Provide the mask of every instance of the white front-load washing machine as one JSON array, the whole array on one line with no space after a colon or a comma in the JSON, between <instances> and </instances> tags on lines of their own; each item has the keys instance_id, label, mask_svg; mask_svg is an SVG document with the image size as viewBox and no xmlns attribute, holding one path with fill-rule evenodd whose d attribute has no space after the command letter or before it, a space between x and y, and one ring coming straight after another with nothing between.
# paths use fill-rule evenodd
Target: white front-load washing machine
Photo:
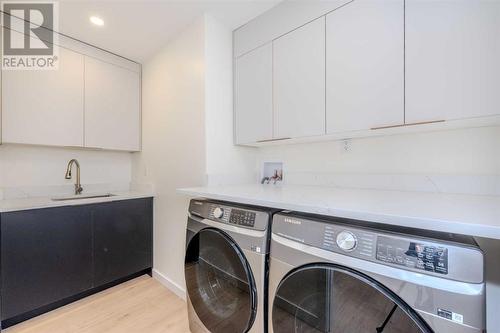
<instances>
[{"instance_id":1,"label":"white front-load washing machine","mask_svg":"<svg viewBox=\"0 0 500 333\"><path fill-rule=\"evenodd\" d=\"M246 332L257 333L267 332L267 283L270 230L272 211L263 208L244 206L229 203L204 200L191 200L189 208L185 263L185 276L190 330L194 333L242 333Z\"/></svg>"},{"instance_id":2,"label":"white front-load washing machine","mask_svg":"<svg viewBox=\"0 0 500 333\"><path fill-rule=\"evenodd\" d=\"M349 220L290 213L274 214L271 247L269 298L269 331L276 333L308 332L361 333L415 333L420 332L451 333L481 333L485 328L485 285L483 275L483 254L471 237L388 226Z\"/></svg>"}]
</instances>

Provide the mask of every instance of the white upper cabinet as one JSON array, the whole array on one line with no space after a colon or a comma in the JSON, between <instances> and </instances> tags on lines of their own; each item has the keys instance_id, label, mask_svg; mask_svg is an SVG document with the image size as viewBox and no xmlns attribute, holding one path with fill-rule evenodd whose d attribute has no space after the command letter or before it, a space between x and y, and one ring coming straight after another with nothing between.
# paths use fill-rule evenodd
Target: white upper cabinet
<instances>
[{"instance_id":1,"label":"white upper cabinet","mask_svg":"<svg viewBox=\"0 0 500 333\"><path fill-rule=\"evenodd\" d=\"M357 0L334 11L326 16L326 112L327 133L332 133L356 130L364 130L376 127L404 124L404 0Z\"/></svg>"},{"instance_id":2,"label":"white upper cabinet","mask_svg":"<svg viewBox=\"0 0 500 333\"><path fill-rule=\"evenodd\" d=\"M1 78L1 143L8 143L56 146L85 147L132 151L140 151L141 124L140 111L141 69L139 64L88 45L60 34L57 42L58 52L58 68L54 70L3 70ZM12 31L10 33L24 37L21 33Z\"/></svg>"},{"instance_id":3,"label":"white upper cabinet","mask_svg":"<svg viewBox=\"0 0 500 333\"><path fill-rule=\"evenodd\" d=\"M321 17L273 41L273 85L274 107L274 138L292 138L325 134L325 18Z\"/></svg>"},{"instance_id":4,"label":"white upper cabinet","mask_svg":"<svg viewBox=\"0 0 500 333\"><path fill-rule=\"evenodd\" d=\"M353 0L341 0L313 1L309 0L307 1L282 1L277 5L240 27L234 31L234 55L237 57L268 42L276 39L285 34L338 8Z\"/></svg>"},{"instance_id":5,"label":"white upper cabinet","mask_svg":"<svg viewBox=\"0 0 500 333\"><path fill-rule=\"evenodd\" d=\"M118 150L135 151L140 150L141 119L140 112L140 73L90 57L85 57L85 146L89 147Z\"/></svg>"},{"instance_id":6,"label":"white upper cabinet","mask_svg":"<svg viewBox=\"0 0 500 333\"><path fill-rule=\"evenodd\" d=\"M8 70L2 71L2 139L3 143L11 143L68 146L83 146L84 89L83 80L84 57L80 54L61 47L59 51L59 70Z\"/></svg>"},{"instance_id":7,"label":"white upper cabinet","mask_svg":"<svg viewBox=\"0 0 500 333\"><path fill-rule=\"evenodd\" d=\"M250 143L272 139L273 135L272 85L272 45L269 43L245 54L236 59L235 86L235 136L237 144Z\"/></svg>"},{"instance_id":8,"label":"white upper cabinet","mask_svg":"<svg viewBox=\"0 0 500 333\"><path fill-rule=\"evenodd\" d=\"M500 1L470 0L436 1L406 0L406 123L467 118L500 114L500 96L499 92L500 82L500 37Z\"/></svg>"},{"instance_id":9,"label":"white upper cabinet","mask_svg":"<svg viewBox=\"0 0 500 333\"><path fill-rule=\"evenodd\" d=\"M237 143L260 146L262 141L305 142L424 130L435 130L475 126L496 125L500 123L500 61L500 1L478 0L431 1L417 0L333 0L311 4L286 1L234 31L235 83L235 135ZM449 121L444 124L428 124Z\"/></svg>"}]
</instances>

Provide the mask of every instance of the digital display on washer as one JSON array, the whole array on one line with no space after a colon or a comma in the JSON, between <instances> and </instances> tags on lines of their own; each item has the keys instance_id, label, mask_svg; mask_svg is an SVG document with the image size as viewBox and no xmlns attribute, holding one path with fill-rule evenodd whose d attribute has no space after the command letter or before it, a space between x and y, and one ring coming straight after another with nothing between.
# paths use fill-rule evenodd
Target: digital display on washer
<instances>
[{"instance_id":1,"label":"digital display on washer","mask_svg":"<svg viewBox=\"0 0 500 333\"><path fill-rule=\"evenodd\" d=\"M412 242L405 240L379 236L377 240L377 249L376 256L377 260L403 266L410 268L418 269L441 274L448 274L448 250L444 247L427 245L416 242Z\"/></svg>"},{"instance_id":2,"label":"digital display on washer","mask_svg":"<svg viewBox=\"0 0 500 333\"><path fill-rule=\"evenodd\" d=\"M247 227L254 227L255 223L256 213L254 212L247 211L235 209L232 209L229 221L229 223L235 224Z\"/></svg>"}]
</instances>

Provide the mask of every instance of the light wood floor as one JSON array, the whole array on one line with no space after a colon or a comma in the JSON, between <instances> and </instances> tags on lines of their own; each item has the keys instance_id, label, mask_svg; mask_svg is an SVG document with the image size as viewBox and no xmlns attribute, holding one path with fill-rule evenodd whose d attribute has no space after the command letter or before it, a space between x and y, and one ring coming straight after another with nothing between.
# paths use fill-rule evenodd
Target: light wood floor
<instances>
[{"instance_id":1,"label":"light wood floor","mask_svg":"<svg viewBox=\"0 0 500 333\"><path fill-rule=\"evenodd\" d=\"M2 332L9 333L168 333L189 333L186 305L184 301L163 286L157 281L147 276L143 276L97 294L86 298L12 327Z\"/></svg>"}]
</instances>

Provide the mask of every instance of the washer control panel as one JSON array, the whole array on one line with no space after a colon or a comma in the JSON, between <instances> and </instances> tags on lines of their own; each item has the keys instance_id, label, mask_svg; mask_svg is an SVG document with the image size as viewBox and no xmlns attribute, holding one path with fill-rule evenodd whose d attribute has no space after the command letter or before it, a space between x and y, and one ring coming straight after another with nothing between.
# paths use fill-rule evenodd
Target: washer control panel
<instances>
[{"instance_id":1,"label":"washer control panel","mask_svg":"<svg viewBox=\"0 0 500 333\"><path fill-rule=\"evenodd\" d=\"M229 219L231 214L231 210L232 209L221 206L215 205L210 205L209 210L209 218L215 220L220 221L225 223L229 223Z\"/></svg>"},{"instance_id":2,"label":"washer control panel","mask_svg":"<svg viewBox=\"0 0 500 333\"><path fill-rule=\"evenodd\" d=\"M224 217L224 209L220 207L215 207L212 212L212 214L214 217L219 219Z\"/></svg>"},{"instance_id":3,"label":"washer control panel","mask_svg":"<svg viewBox=\"0 0 500 333\"><path fill-rule=\"evenodd\" d=\"M410 268L415 269L442 274L448 274L448 249L443 246L425 244L418 242L410 241L398 238L393 238L382 236L378 236L377 243L377 249L376 256L377 260Z\"/></svg>"},{"instance_id":4,"label":"washer control panel","mask_svg":"<svg viewBox=\"0 0 500 333\"><path fill-rule=\"evenodd\" d=\"M224 207L215 205L210 206L210 212L209 217L212 219L223 222L240 226L249 227L254 227L256 219L256 213L251 211L241 209Z\"/></svg>"},{"instance_id":5,"label":"washer control panel","mask_svg":"<svg viewBox=\"0 0 500 333\"><path fill-rule=\"evenodd\" d=\"M226 205L223 203L212 202L201 200L197 200L193 199L190 204L190 213L196 216L223 223L233 225L240 227L261 230L265 230L268 228L270 215L268 212L255 209L248 209Z\"/></svg>"},{"instance_id":6,"label":"washer control panel","mask_svg":"<svg viewBox=\"0 0 500 333\"><path fill-rule=\"evenodd\" d=\"M256 213L254 212L239 209L233 208L230 215L229 223L247 227L254 227L255 223Z\"/></svg>"}]
</instances>

